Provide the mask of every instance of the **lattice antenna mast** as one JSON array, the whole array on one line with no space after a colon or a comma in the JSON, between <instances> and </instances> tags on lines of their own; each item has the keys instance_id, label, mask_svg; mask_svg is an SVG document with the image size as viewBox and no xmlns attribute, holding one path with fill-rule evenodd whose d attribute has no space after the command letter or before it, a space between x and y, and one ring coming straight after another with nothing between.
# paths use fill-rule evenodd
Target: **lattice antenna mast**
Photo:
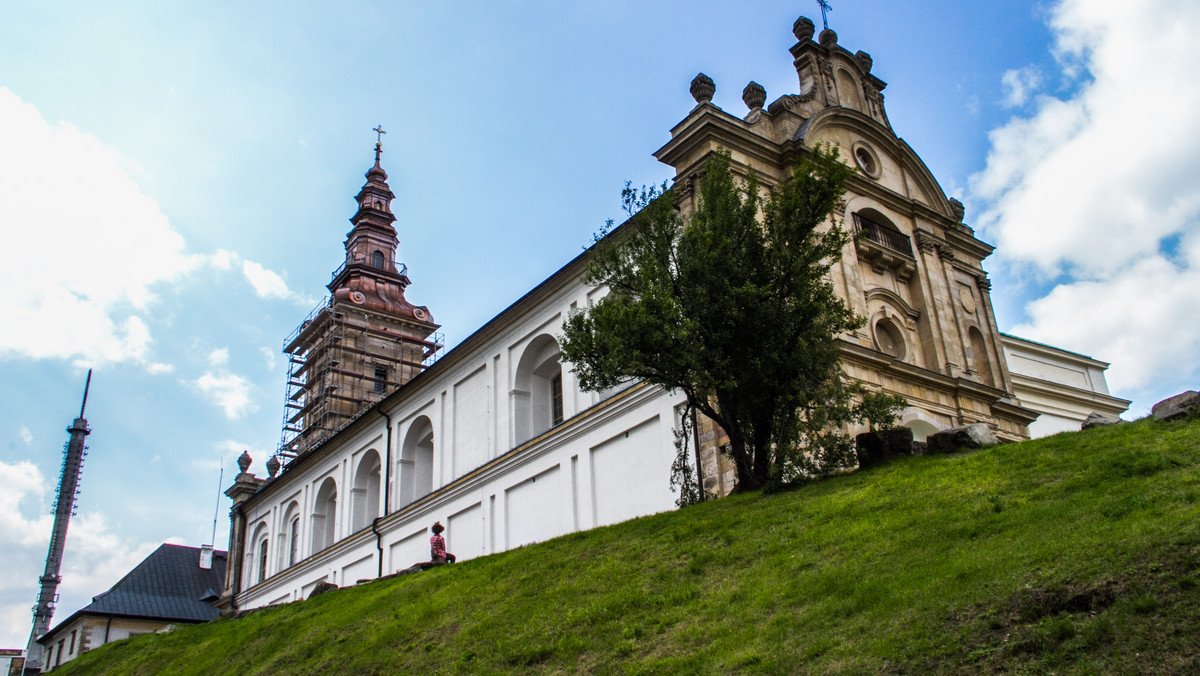
<instances>
[{"instance_id":1,"label":"lattice antenna mast","mask_svg":"<svg viewBox=\"0 0 1200 676\"><path fill-rule=\"evenodd\" d=\"M828 30L829 26L827 18L827 13L833 11L833 9L828 0L816 0L821 10L824 29Z\"/></svg>"},{"instance_id":2,"label":"lattice antenna mast","mask_svg":"<svg viewBox=\"0 0 1200 676\"><path fill-rule=\"evenodd\" d=\"M64 455L59 484L53 509L55 516L44 573L39 579L40 587L37 603L33 609L33 627L26 653L25 674L41 674L43 655L41 646L36 639L48 631L57 599L57 586L61 582L60 571L69 521L75 510L84 458L87 452L84 439L91 431L84 416L92 372L89 369L79 416L67 430L70 436L64 448Z\"/></svg>"}]
</instances>

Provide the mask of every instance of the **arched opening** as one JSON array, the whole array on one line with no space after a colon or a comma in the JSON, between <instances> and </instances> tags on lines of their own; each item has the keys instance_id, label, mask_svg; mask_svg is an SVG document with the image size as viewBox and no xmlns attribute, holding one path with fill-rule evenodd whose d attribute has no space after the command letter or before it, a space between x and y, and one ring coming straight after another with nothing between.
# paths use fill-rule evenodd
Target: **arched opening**
<instances>
[{"instance_id":1,"label":"arched opening","mask_svg":"<svg viewBox=\"0 0 1200 676\"><path fill-rule=\"evenodd\" d=\"M250 585L259 583L266 579L268 566L269 529L265 523L260 523L256 528L251 542L253 543L250 549L247 553L250 559L247 571Z\"/></svg>"},{"instance_id":2,"label":"arched opening","mask_svg":"<svg viewBox=\"0 0 1200 676\"><path fill-rule=\"evenodd\" d=\"M543 334L529 343L519 362L512 395L513 401L515 442L519 444L549 429L564 420L563 378L558 342L551 336Z\"/></svg>"},{"instance_id":3,"label":"arched opening","mask_svg":"<svg viewBox=\"0 0 1200 676\"><path fill-rule=\"evenodd\" d=\"M862 100L856 80L846 69L838 68L836 75L837 85L840 102L843 107L855 109L861 112L866 112L862 104Z\"/></svg>"},{"instance_id":4,"label":"arched opening","mask_svg":"<svg viewBox=\"0 0 1200 676\"><path fill-rule=\"evenodd\" d=\"M383 269L385 266L385 256L382 251L377 250L372 253L372 266L379 269Z\"/></svg>"},{"instance_id":5,"label":"arched opening","mask_svg":"<svg viewBox=\"0 0 1200 676\"><path fill-rule=\"evenodd\" d=\"M379 516L379 508L381 464L378 452L370 449L359 463L352 490L352 532L356 532L370 524L373 520Z\"/></svg>"},{"instance_id":6,"label":"arched opening","mask_svg":"<svg viewBox=\"0 0 1200 676\"><path fill-rule=\"evenodd\" d=\"M409 428L402 446L399 473L400 488L399 505L404 506L427 494L432 491L432 469L434 444L433 429L429 418L422 416L415 420Z\"/></svg>"},{"instance_id":7,"label":"arched opening","mask_svg":"<svg viewBox=\"0 0 1200 676\"><path fill-rule=\"evenodd\" d=\"M940 431L938 427L924 420L913 420L905 424L913 433L913 438L914 442L925 442L928 437Z\"/></svg>"},{"instance_id":8,"label":"arched opening","mask_svg":"<svg viewBox=\"0 0 1200 676\"><path fill-rule=\"evenodd\" d=\"M971 348L974 358L975 369L982 381L989 386L995 386L995 382L987 352L987 348L986 343L982 334L976 327L970 327L968 331L968 336Z\"/></svg>"},{"instance_id":9,"label":"arched opening","mask_svg":"<svg viewBox=\"0 0 1200 676\"><path fill-rule=\"evenodd\" d=\"M300 507L298 501L292 501L285 510L277 545L278 557L278 566L280 570L291 566L301 559L299 542L301 522Z\"/></svg>"},{"instance_id":10,"label":"arched opening","mask_svg":"<svg viewBox=\"0 0 1200 676\"><path fill-rule=\"evenodd\" d=\"M333 544L335 536L337 493L336 481L331 477L325 480L318 491L314 502L312 518L312 552L316 553Z\"/></svg>"},{"instance_id":11,"label":"arched opening","mask_svg":"<svg viewBox=\"0 0 1200 676\"><path fill-rule=\"evenodd\" d=\"M856 232L863 233L865 239L891 251L903 254L910 258L914 257L910 238L906 235L885 216L875 209L867 208L853 213Z\"/></svg>"}]
</instances>

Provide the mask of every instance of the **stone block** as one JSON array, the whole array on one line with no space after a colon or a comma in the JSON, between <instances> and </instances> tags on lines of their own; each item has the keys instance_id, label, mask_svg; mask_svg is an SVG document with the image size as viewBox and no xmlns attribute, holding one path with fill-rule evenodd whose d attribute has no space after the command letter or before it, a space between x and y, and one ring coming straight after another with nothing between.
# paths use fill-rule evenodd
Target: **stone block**
<instances>
[{"instance_id":1,"label":"stone block","mask_svg":"<svg viewBox=\"0 0 1200 676\"><path fill-rule=\"evenodd\" d=\"M1090 429L1096 427L1102 427L1117 424L1123 421L1116 417L1111 416L1098 412L1092 412L1081 425L1081 429Z\"/></svg>"},{"instance_id":2,"label":"stone block","mask_svg":"<svg viewBox=\"0 0 1200 676\"><path fill-rule=\"evenodd\" d=\"M1152 415L1158 420L1169 420L1190 417L1200 411L1200 394L1195 391L1187 391L1159 402L1152 407Z\"/></svg>"},{"instance_id":3,"label":"stone block","mask_svg":"<svg viewBox=\"0 0 1200 676\"><path fill-rule=\"evenodd\" d=\"M941 454L954 453L961 450L974 449L999 444L998 440L987 424L983 423L975 423L942 431L928 437L927 442L927 453L932 454Z\"/></svg>"},{"instance_id":4,"label":"stone block","mask_svg":"<svg viewBox=\"0 0 1200 676\"><path fill-rule=\"evenodd\" d=\"M325 593L339 589L338 585L326 581L322 581L317 583L307 598L311 598Z\"/></svg>"},{"instance_id":5,"label":"stone block","mask_svg":"<svg viewBox=\"0 0 1200 676\"><path fill-rule=\"evenodd\" d=\"M900 457L912 455L914 442L911 429L903 427L865 433L857 435L855 439L856 452L860 468L866 468L896 457Z\"/></svg>"}]
</instances>

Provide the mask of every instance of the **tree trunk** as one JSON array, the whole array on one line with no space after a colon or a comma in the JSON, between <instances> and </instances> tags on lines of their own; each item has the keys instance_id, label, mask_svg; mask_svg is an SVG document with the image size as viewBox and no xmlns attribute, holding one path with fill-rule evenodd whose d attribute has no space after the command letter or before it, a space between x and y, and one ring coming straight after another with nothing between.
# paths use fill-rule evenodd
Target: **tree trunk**
<instances>
[{"instance_id":1,"label":"tree trunk","mask_svg":"<svg viewBox=\"0 0 1200 676\"><path fill-rule=\"evenodd\" d=\"M754 444L754 456L753 469L755 480L759 488L767 485L770 474L770 442L771 432L769 426L756 426Z\"/></svg>"},{"instance_id":2,"label":"tree trunk","mask_svg":"<svg viewBox=\"0 0 1200 676\"><path fill-rule=\"evenodd\" d=\"M760 489L763 484L756 482L751 458L747 450L745 438L740 428L731 426L725 430L730 440L731 453L733 457L737 474L737 483L732 492L739 493Z\"/></svg>"}]
</instances>

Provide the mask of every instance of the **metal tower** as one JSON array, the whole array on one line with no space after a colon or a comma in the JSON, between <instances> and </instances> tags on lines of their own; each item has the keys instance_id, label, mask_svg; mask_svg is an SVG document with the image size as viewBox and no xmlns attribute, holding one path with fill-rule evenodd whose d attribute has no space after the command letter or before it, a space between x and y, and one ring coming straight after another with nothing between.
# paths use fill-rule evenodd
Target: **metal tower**
<instances>
[{"instance_id":1,"label":"metal tower","mask_svg":"<svg viewBox=\"0 0 1200 676\"><path fill-rule=\"evenodd\" d=\"M78 487L84 459L86 455L85 437L90 433L84 414L92 371L89 369L80 413L67 430L71 436L64 449L64 457L54 505L55 519L44 572L39 579L40 589L37 602L33 610L33 626L27 649L24 670L25 676L42 673L43 648L36 640L48 631L57 598L56 588L62 579L59 575L69 520L75 512Z\"/></svg>"}]
</instances>

